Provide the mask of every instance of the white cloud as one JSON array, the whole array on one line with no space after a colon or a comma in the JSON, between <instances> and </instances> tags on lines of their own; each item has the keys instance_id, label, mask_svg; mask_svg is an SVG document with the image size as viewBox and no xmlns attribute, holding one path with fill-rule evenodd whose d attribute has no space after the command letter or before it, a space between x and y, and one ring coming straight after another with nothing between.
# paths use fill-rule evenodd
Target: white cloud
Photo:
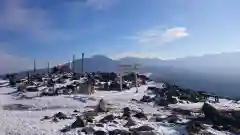
<instances>
[{"instance_id":1,"label":"white cloud","mask_svg":"<svg viewBox=\"0 0 240 135\"><path fill-rule=\"evenodd\" d=\"M187 28L183 27L175 27L163 30L162 28L156 27L155 28L149 29L145 31L139 33L138 32L136 36L130 38L137 40L139 44L153 46L158 46L163 45L167 43L169 43L181 38L187 37L190 34L187 32Z\"/></svg>"},{"instance_id":2,"label":"white cloud","mask_svg":"<svg viewBox=\"0 0 240 135\"><path fill-rule=\"evenodd\" d=\"M142 52L124 52L120 53L110 57L111 58L116 60L119 59L127 57L131 57L144 58L158 58L159 56L158 55L154 53Z\"/></svg>"},{"instance_id":3,"label":"white cloud","mask_svg":"<svg viewBox=\"0 0 240 135\"><path fill-rule=\"evenodd\" d=\"M117 0L87 0L86 3L86 5L93 8L97 10L103 10L108 8L116 4Z\"/></svg>"}]
</instances>

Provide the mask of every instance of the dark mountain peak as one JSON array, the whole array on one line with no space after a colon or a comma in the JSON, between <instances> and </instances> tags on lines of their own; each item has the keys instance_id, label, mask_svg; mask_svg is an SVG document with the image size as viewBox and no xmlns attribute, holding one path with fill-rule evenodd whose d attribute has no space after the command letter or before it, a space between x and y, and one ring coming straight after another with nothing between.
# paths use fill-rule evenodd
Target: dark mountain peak
<instances>
[{"instance_id":1,"label":"dark mountain peak","mask_svg":"<svg viewBox=\"0 0 240 135\"><path fill-rule=\"evenodd\" d=\"M97 59L111 59L107 57L108 56L102 55L94 55L90 58Z\"/></svg>"}]
</instances>

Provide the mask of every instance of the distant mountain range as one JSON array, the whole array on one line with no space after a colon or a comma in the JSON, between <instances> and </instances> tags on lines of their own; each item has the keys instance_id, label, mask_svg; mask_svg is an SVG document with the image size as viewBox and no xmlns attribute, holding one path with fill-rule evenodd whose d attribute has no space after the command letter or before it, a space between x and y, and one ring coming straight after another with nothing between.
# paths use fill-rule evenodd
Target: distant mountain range
<instances>
[{"instance_id":1,"label":"distant mountain range","mask_svg":"<svg viewBox=\"0 0 240 135\"><path fill-rule=\"evenodd\" d=\"M101 55L96 55L91 58L84 58L84 71L87 72L97 71L112 72L118 72L118 66L121 64L133 64L135 63L140 64L139 72L143 72L152 73L152 78L156 81L165 81L179 85L183 87L189 88L197 90L203 90L211 92L224 96L229 96L233 97L240 98L240 53L228 53L218 54L206 55L199 57L189 57L170 60L163 60L156 58L142 58L128 57L117 60L113 60L105 56ZM80 58L75 61L75 68L76 72L81 72L82 67ZM42 72L46 71L46 69L41 69Z\"/></svg>"}]
</instances>

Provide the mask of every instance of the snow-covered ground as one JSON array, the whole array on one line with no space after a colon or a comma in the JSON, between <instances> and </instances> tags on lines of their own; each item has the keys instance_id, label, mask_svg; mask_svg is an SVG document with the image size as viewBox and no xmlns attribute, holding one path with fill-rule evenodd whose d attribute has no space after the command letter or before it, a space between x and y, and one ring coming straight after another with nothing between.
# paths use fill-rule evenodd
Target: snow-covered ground
<instances>
[{"instance_id":1,"label":"snow-covered ground","mask_svg":"<svg viewBox=\"0 0 240 135\"><path fill-rule=\"evenodd\" d=\"M143 110L147 114L158 114L164 117L171 114L171 111L163 109L162 107L155 107L151 104L137 103L130 100L135 99L140 100L145 93L147 89L148 85L139 87L139 93L136 93L136 88L120 92L112 91L97 91L92 95L64 95L49 97L35 97L37 93L25 93L28 98L16 98L20 95L13 94L16 89L8 87L4 87L0 88L0 135L62 135L60 134L69 135L73 135L78 134L77 130L72 130L66 133L61 133L59 130L63 128L67 125L69 125L75 121L75 119L62 120L56 123L48 120L42 122L41 119L45 116L51 116L59 112L62 112L68 115L73 114L73 111L77 109L83 112L84 110L91 109L94 105L95 107L101 98L107 101L112 105L113 110L118 111L125 107L129 107L134 110ZM136 120L140 124L146 124L151 126L156 127L157 131L160 135L187 135L185 128L185 126L181 126L171 125L167 123L159 123L146 121L142 121ZM170 107L174 107L192 109L200 109L203 103L197 103L195 104L182 104L170 105ZM12 104L20 104L28 106L30 108L27 110L8 110L4 109L4 106ZM223 106L225 107L240 108L239 104L232 103L232 101L221 99L219 103L215 105L221 107ZM230 133L224 132L220 132L215 130L211 128L206 129L213 134L218 135L226 135ZM108 124L104 124L103 130L110 130L116 128L123 128L120 123L118 127L112 127ZM150 85L154 85L152 82ZM99 118L103 116L99 116Z\"/></svg>"}]
</instances>

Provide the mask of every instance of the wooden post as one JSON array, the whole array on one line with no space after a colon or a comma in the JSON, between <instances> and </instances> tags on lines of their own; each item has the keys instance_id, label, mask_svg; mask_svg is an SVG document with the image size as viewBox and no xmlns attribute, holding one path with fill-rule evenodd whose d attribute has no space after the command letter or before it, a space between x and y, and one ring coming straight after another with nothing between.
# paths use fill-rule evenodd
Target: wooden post
<instances>
[{"instance_id":1,"label":"wooden post","mask_svg":"<svg viewBox=\"0 0 240 135\"><path fill-rule=\"evenodd\" d=\"M82 53L82 75L84 72L84 53Z\"/></svg>"},{"instance_id":2,"label":"wooden post","mask_svg":"<svg viewBox=\"0 0 240 135\"><path fill-rule=\"evenodd\" d=\"M47 71L49 75L50 72L50 62L47 62Z\"/></svg>"},{"instance_id":3,"label":"wooden post","mask_svg":"<svg viewBox=\"0 0 240 135\"><path fill-rule=\"evenodd\" d=\"M73 54L72 65L72 70L74 74L75 72L75 54Z\"/></svg>"},{"instance_id":4,"label":"wooden post","mask_svg":"<svg viewBox=\"0 0 240 135\"><path fill-rule=\"evenodd\" d=\"M33 68L35 74L36 72L36 60L34 58L34 70Z\"/></svg>"},{"instance_id":5,"label":"wooden post","mask_svg":"<svg viewBox=\"0 0 240 135\"><path fill-rule=\"evenodd\" d=\"M137 64L134 64L134 68L135 78L136 83L135 81L136 91L137 94L138 92L138 85L137 80L138 82L137 78L138 80L137 73Z\"/></svg>"},{"instance_id":6,"label":"wooden post","mask_svg":"<svg viewBox=\"0 0 240 135\"><path fill-rule=\"evenodd\" d=\"M123 80L122 73L120 73L120 89L122 92L123 88Z\"/></svg>"}]
</instances>

